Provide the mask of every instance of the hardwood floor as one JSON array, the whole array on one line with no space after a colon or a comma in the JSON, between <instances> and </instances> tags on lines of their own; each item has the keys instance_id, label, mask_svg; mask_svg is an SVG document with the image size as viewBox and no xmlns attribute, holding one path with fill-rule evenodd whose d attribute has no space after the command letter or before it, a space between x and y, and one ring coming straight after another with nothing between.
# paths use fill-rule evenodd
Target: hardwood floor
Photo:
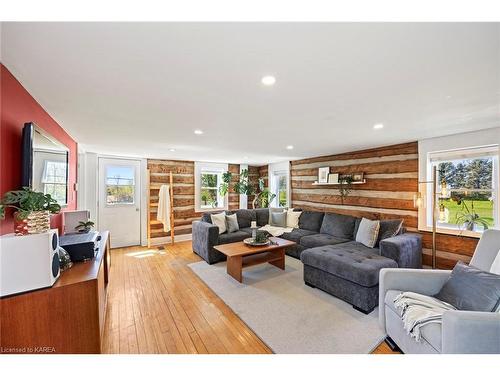
<instances>
[{"instance_id":1,"label":"hardwood floor","mask_svg":"<svg viewBox=\"0 0 500 375\"><path fill-rule=\"evenodd\" d=\"M272 352L235 313L191 271L187 264L201 260L191 249L191 242L187 241L165 246L165 250L151 249L140 247L113 249L108 293L108 306L104 332L103 353L189 353L241 353L264 354ZM393 353L384 342L373 352L377 354Z\"/></svg>"}]
</instances>

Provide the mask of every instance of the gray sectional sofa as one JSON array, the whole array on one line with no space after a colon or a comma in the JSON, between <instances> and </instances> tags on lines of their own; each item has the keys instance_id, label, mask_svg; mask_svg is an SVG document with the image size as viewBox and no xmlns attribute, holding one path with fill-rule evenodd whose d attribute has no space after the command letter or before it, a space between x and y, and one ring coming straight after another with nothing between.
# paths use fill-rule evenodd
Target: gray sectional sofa
<instances>
[{"instance_id":1,"label":"gray sectional sofa","mask_svg":"<svg viewBox=\"0 0 500 375\"><path fill-rule=\"evenodd\" d=\"M365 313L372 311L378 304L378 283L380 268L421 268L422 250L421 236L414 234L407 234L402 230L395 236L385 238L382 230L375 248L369 248L355 241L357 230L361 219L352 216L312 211L303 211L299 219L299 227L288 233L284 233L281 237L297 243L286 250L287 255L300 259L304 265L304 280L307 285L321 289L350 303L355 308ZM218 227L211 223L210 214L204 214L201 220L193 222L193 251L210 264L225 260L225 255L214 249L215 245L240 241L251 236L251 221L256 221L259 228L269 223L269 209L240 209L226 214L236 213L240 230L236 232L219 234ZM391 225L392 221L381 221L381 227Z\"/></svg>"}]
</instances>

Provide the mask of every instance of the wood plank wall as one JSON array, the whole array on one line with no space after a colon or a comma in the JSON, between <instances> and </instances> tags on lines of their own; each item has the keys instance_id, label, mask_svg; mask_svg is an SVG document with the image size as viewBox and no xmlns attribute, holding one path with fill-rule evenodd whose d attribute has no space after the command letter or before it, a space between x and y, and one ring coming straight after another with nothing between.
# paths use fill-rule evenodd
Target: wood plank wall
<instances>
[{"instance_id":1,"label":"wood plank wall","mask_svg":"<svg viewBox=\"0 0 500 375\"><path fill-rule=\"evenodd\" d=\"M173 174L174 206L174 213L175 235L180 235L191 234L192 230L192 221L201 219L202 214L195 212L194 203L194 196L195 192L194 183L194 161L180 161L168 160L148 159L148 166L151 178L150 191L150 220L151 238L161 238L170 236L170 232L164 232L162 224L156 220L157 212L159 188L163 184L168 184L170 170ZM229 210L235 210L239 208L239 195L231 191L228 195L228 206ZM239 164L228 164L228 170L233 173L232 179L233 183L239 180ZM256 169L254 169L254 175L257 176Z\"/></svg>"},{"instance_id":2,"label":"wood plank wall","mask_svg":"<svg viewBox=\"0 0 500 375\"><path fill-rule=\"evenodd\" d=\"M418 225L418 210L413 207L413 196L418 190L418 142L408 143L335 155L291 161L291 191L293 207L330 212L334 212L375 219L404 218L404 224L408 231L416 232ZM477 243L477 239L460 237L448 235L438 235L437 242L438 255L437 262L439 268L452 268L457 260L469 261ZM351 192L342 203L338 188L334 186L313 186L312 183L317 180L318 167L329 166L331 173L342 173L365 172L366 184L354 185ZM427 265L431 264L430 250L432 241L431 233L422 232L423 237L424 251L423 262Z\"/></svg>"},{"instance_id":3,"label":"wood plank wall","mask_svg":"<svg viewBox=\"0 0 500 375\"><path fill-rule=\"evenodd\" d=\"M174 221L176 235L191 234L191 222L200 218L201 214L194 212L194 161L189 161L156 160L148 159L148 168L150 171L150 222L151 238L167 237L171 232L164 232L162 224L156 220L157 213L159 189L162 184L168 184L170 170L173 174L173 181Z\"/></svg>"}]
</instances>

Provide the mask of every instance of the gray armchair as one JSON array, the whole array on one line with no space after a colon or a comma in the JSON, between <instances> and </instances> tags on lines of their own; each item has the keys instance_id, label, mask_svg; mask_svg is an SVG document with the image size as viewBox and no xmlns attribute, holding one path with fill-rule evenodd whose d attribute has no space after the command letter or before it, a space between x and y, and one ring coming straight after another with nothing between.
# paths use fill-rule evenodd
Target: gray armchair
<instances>
[{"instance_id":1,"label":"gray armchair","mask_svg":"<svg viewBox=\"0 0 500 375\"><path fill-rule=\"evenodd\" d=\"M404 291L409 291L429 295L438 293L452 271L444 270L412 269L382 269L380 273L379 290L379 321L382 328L390 340L396 344L404 353L423 353L427 354L436 353L500 353L500 312L447 311L443 315L442 324L431 323L421 329L422 337L421 341L417 342L407 334L403 327L403 322L393 303L395 296ZM484 271L488 271L500 248L500 230L487 230L483 234L476 248L470 264Z\"/></svg>"}]
</instances>

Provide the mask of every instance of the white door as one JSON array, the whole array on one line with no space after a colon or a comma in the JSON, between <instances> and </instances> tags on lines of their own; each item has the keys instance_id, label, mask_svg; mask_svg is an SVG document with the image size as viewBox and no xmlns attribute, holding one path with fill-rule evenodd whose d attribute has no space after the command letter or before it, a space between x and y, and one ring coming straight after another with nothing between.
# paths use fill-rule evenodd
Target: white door
<instances>
[{"instance_id":1,"label":"white door","mask_svg":"<svg viewBox=\"0 0 500 375\"><path fill-rule=\"evenodd\" d=\"M99 217L98 224L100 230L110 230L111 248L119 247L140 245L141 241L141 195L140 160L133 160L109 158L99 158L99 193L98 206Z\"/></svg>"}]
</instances>

